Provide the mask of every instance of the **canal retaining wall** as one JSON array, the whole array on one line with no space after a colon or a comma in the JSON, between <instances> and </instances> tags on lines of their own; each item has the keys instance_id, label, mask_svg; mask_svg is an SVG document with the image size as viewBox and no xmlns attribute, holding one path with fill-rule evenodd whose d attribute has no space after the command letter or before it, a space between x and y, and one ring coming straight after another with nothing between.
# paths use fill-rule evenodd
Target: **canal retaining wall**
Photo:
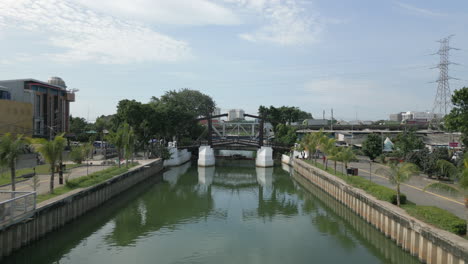
<instances>
[{"instance_id":1,"label":"canal retaining wall","mask_svg":"<svg viewBox=\"0 0 468 264\"><path fill-rule=\"evenodd\" d=\"M409 215L402 209L394 205L387 202L378 200L372 196L359 189L353 187L349 185L342 180L324 171L316 168L301 160L294 159L294 170L310 182L314 184L350 209L355 213L394 241L398 246L416 256L424 263L459 264L463 264L468 263L468 240L446 231L439 229L414 218Z\"/></svg>"},{"instance_id":2,"label":"canal retaining wall","mask_svg":"<svg viewBox=\"0 0 468 264\"><path fill-rule=\"evenodd\" d=\"M34 241L39 239L48 233L55 230L91 210L101 205L115 196L148 178L155 175L163 169L163 164L162 160L156 160L148 164L137 168L117 176L97 185L78 191L60 199L47 203L47 201L40 204L36 210L33 217L24 221L10 226L0 231L0 259L11 254L14 251Z\"/></svg>"}]
</instances>

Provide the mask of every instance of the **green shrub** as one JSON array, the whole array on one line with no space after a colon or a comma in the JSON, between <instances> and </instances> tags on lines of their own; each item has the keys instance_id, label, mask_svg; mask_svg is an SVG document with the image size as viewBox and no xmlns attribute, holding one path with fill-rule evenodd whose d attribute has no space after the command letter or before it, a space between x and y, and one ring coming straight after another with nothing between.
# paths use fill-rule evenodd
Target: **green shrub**
<instances>
[{"instance_id":1,"label":"green shrub","mask_svg":"<svg viewBox=\"0 0 468 264\"><path fill-rule=\"evenodd\" d=\"M467 232L466 225L466 221L447 211L437 207L433 206L407 205L402 206L408 213L414 217L419 219L429 224L431 224L437 227L456 234L459 235L465 235Z\"/></svg>"}]
</instances>

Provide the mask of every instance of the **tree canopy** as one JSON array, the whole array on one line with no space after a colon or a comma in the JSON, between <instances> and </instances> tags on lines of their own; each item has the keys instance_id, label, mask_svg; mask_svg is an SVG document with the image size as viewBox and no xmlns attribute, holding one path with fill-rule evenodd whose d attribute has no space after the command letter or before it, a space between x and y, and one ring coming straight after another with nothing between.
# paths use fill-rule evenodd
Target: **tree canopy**
<instances>
[{"instance_id":1,"label":"tree canopy","mask_svg":"<svg viewBox=\"0 0 468 264\"><path fill-rule=\"evenodd\" d=\"M377 134L370 134L364 142L363 141L362 149L365 155L367 156L373 161L379 156L382 154L383 145L382 136Z\"/></svg>"},{"instance_id":2,"label":"tree canopy","mask_svg":"<svg viewBox=\"0 0 468 264\"><path fill-rule=\"evenodd\" d=\"M260 106L258 111L259 115L264 117L267 121L271 123L276 131L278 124L284 124L282 125L290 124L294 122L301 121L305 119L311 119L312 115L311 114L301 110L297 107L282 106L278 108L271 106L268 108L265 106Z\"/></svg>"},{"instance_id":3,"label":"tree canopy","mask_svg":"<svg viewBox=\"0 0 468 264\"><path fill-rule=\"evenodd\" d=\"M445 118L445 126L451 131L455 131L462 132L462 140L465 147L468 146L468 87L464 87L454 91L454 94L452 96L452 101L453 107L451 111Z\"/></svg>"}]
</instances>

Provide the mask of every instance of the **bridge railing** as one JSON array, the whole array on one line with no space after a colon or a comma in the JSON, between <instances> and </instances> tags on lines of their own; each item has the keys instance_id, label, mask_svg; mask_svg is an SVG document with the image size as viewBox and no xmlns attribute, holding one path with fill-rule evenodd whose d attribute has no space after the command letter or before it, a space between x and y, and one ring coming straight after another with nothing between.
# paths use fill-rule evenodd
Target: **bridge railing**
<instances>
[{"instance_id":1,"label":"bridge railing","mask_svg":"<svg viewBox=\"0 0 468 264\"><path fill-rule=\"evenodd\" d=\"M10 225L23 220L32 216L36 208L36 192L29 192L7 191L0 191L0 230Z\"/></svg>"}]
</instances>

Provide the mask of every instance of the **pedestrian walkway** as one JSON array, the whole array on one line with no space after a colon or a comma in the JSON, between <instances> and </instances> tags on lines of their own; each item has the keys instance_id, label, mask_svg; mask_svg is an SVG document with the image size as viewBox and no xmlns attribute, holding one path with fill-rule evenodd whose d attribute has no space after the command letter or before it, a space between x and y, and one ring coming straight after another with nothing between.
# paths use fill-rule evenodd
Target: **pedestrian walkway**
<instances>
[{"instance_id":1,"label":"pedestrian walkway","mask_svg":"<svg viewBox=\"0 0 468 264\"><path fill-rule=\"evenodd\" d=\"M430 183L437 181L429 179L424 174L412 177L408 182L401 185L401 192L407 196L407 199L419 205L434 206L444 209L454 214L463 219L466 219L466 210L464 204L463 196L457 195L452 195L439 191L426 191L422 190ZM380 185L395 189L395 186L391 184L386 176L381 174L377 174L376 172L379 168L385 166L374 162L370 165L369 160L362 159L358 162L351 162L348 167L358 168L358 175ZM337 162L337 171L341 172L343 168L341 163ZM333 162L329 161L328 166L333 168ZM318 159L317 162L322 163Z\"/></svg>"}]
</instances>

